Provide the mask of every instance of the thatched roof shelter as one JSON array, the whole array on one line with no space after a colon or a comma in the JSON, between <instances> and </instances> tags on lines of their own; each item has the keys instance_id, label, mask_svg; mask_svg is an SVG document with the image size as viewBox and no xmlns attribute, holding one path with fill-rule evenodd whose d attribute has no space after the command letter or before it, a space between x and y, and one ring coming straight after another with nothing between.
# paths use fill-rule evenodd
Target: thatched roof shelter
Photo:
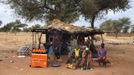
<instances>
[{"instance_id":1,"label":"thatched roof shelter","mask_svg":"<svg viewBox=\"0 0 134 75\"><path fill-rule=\"evenodd\" d=\"M97 29L95 30L91 28L85 28L77 26L66 24L65 23L60 21L60 20L55 19L49 23L48 24L47 29L50 30L56 30L68 33L79 35L81 35L79 34L87 36L92 35L99 34L103 34L104 32L98 29L97 31Z\"/></svg>"},{"instance_id":2,"label":"thatched roof shelter","mask_svg":"<svg viewBox=\"0 0 134 75\"><path fill-rule=\"evenodd\" d=\"M47 33L45 32L49 33L53 33L58 32L68 34L78 35L89 36L99 34L103 34L104 32L98 29L86 28L81 27L68 24L64 24L66 23L59 21L61 20L54 19L53 21L49 22L47 26L43 29L36 29L32 31L38 32L42 32Z\"/></svg>"},{"instance_id":3,"label":"thatched roof shelter","mask_svg":"<svg viewBox=\"0 0 134 75\"><path fill-rule=\"evenodd\" d=\"M60 40L61 45L61 49L63 53L67 52L66 49L67 51L68 42L69 42L73 39L71 38L76 39L77 39L77 44L79 45L83 45L84 43L84 38L90 36L98 34L103 34L104 32L100 30L95 30L91 28L86 28L72 25L66 24L65 23L55 19L55 20L52 21L48 23L48 25L43 29L34 29L33 32L41 32L46 34L46 43L48 43L48 44L53 40L56 38L59 40Z\"/></svg>"}]
</instances>

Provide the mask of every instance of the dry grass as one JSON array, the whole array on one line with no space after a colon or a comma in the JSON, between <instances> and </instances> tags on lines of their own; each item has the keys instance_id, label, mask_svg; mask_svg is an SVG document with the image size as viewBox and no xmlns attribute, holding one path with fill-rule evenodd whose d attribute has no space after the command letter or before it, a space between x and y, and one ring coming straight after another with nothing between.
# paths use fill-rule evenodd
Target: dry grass
<instances>
[{"instance_id":1,"label":"dry grass","mask_svg":"<svg viewBox=\"0 0 134 75\"><path fill-rule=\"evenodd\" d=\"M134 36L130 36L120 37L120 36L117 38L114 37L116 36L109 36L103 35L104 39L106 43L116 43L129 44L133 44L134 42Z\"/></svg>"},{"instance_id":2,"label":"dry grass","mask_svg":"<svg viewBox=\"0 0 134 75\"><path fill-rule=\"evenodd\" d=\"M10 33L0 32L0 37L1 35L0 40L0 50L3 50L1 51L6 50L17 50L21 45L26 44L30 46L31 46L32 40L32 33L28 32L30 33L27 33L21 32L16 34L14 33ZM134 39L134 37L130 36L132 37L118 37L118 39L115 39L115 37L110 37L112 36L109 37L105 35L103 35L104 39L106 43L133 43ZM99 41L101 39L100 35L99 37L98 35Z\"/></svg>"},{"instance_id":3,"label":"dry grass","mask_svg":"<svg viewBox=\"0 0 134 75\"><path fill-rule=\"evenodd\" d=\"M1 32L0 35L1 36L0 39L0 50L14 50L18 49L21 45L26 44L31 45L32 39L31 41L32 35L31 33L17 33L16 35L13 33L9 33Z\"/></svg>"}]
</instances>

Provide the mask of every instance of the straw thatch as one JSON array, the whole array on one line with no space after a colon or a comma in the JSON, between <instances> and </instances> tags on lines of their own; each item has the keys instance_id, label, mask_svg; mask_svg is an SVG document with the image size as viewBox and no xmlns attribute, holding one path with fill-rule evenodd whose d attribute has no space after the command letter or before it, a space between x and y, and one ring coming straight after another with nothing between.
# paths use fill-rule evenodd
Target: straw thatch
<instances>
[{"instance_id":1,"label":"straw thatch","mask_svg":"<svg viewBox=\"0 0 134 75\"><path fill-rule=\"evenodd\" d=\"M68 34L82 35L86 36L98 34L103 34L104 32L98 29L95 29L95 30L91 28L85 28L77 26L66 24L65 23L60 21L61 20L54 19L54 20L48 23L47 27L46 27L43 29L36 29L32 31L35 32L39 32L50 33L51 34L52 33L53 34L58 32Z\"/></svg>"},{"instance_id":2,"label":"straw thatch","mask_svg":"<svg viewBox=\"0 0 134 75\"><path fill-rule=\"evenodd\" d=\"M84 28L77 26L66 24L65 23L60 21L61 20L54 19L49 25L48 23L48 28L51 28L61 30L59 29L64 30L74 33L73 32L85 31L89 31L89 29ZM90 30L91 30L91 29L90 28Z\"/></svg>"},{"instance_id":3,"label":"straw thatch","mask_svg":"<svg viewBox=\"0 0 134 75\"><path fill-rule=\"evenodd\" d=\"M103 34L103 31L99 30L95 30L91 28L85 28L77 26L66 24L65 23L60 21L60 20L55 19L49 23L47 27L47 29L52 29L61 31L65 32L64 31L75 34L83 34L84 35L85 33L86 36L90 35L99 34Z\"/></svg>"}]
</instances>

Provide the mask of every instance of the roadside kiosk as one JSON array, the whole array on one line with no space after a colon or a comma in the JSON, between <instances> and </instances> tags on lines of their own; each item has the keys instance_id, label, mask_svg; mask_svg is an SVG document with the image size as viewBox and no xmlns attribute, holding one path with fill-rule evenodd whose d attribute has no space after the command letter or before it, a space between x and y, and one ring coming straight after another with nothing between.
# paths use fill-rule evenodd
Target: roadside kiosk
<instances>
[{"instance_id":1,"label":"roadside kiosk","mask_svg":"<svg viewBox=\"0 0 134 75\"><path fill-rule=\"evenodd\" d=\"M48 66L48 57L46 52L48 51L46 50L44 44L46 39L45 36L46 36L45 32L46 34L46 30L44 29L33 29L32 32L32 48L31 63L31 67L42 67L43 68ZM42 41L43 39L43 43ZM42 48L41 46L42 44ZM44 46L44 49L43 47Z\"/></svg>"}]
</instances>

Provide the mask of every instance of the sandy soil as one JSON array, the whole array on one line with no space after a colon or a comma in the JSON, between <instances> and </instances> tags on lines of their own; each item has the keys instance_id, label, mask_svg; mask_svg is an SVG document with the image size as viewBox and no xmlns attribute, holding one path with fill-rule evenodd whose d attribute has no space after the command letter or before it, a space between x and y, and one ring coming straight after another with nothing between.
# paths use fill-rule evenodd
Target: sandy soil
<instances>
[{"instance_id":1,"label":"sandy soil","mask_svg":"<svg viewBox=\"0 0 134 75\"><path fill-rule=\"evenodd\" d=\"M20 34L17 34L15 37L14 34L8 34L8 36L4 33L0 33L0 67L0 75L134 75L134 70L133 72L134 66L134 60L133 56L134 50L134 46L132 44L126 45L128 44L118 45L106 44L106 45L108 52L108 58L111 62L111 66L106 67L102 67L98 66L95 62L95 66L93 70L88 70L84 71L79 69L75 70L67 69L65 66L65 62L63 62L61 67L53 68L55 67L41 68L33 68L29 67L31 60L31 58L30 57L26 57L22 58L17 57L16 52L16 51L22 44L26 43L30 45L31 41L31 35L29 34L30 35L25 34L25 36ZM67 59L62 59L65 60ZM65 58L64 56L63 58Z\"/></svg>"}]
</instances>

